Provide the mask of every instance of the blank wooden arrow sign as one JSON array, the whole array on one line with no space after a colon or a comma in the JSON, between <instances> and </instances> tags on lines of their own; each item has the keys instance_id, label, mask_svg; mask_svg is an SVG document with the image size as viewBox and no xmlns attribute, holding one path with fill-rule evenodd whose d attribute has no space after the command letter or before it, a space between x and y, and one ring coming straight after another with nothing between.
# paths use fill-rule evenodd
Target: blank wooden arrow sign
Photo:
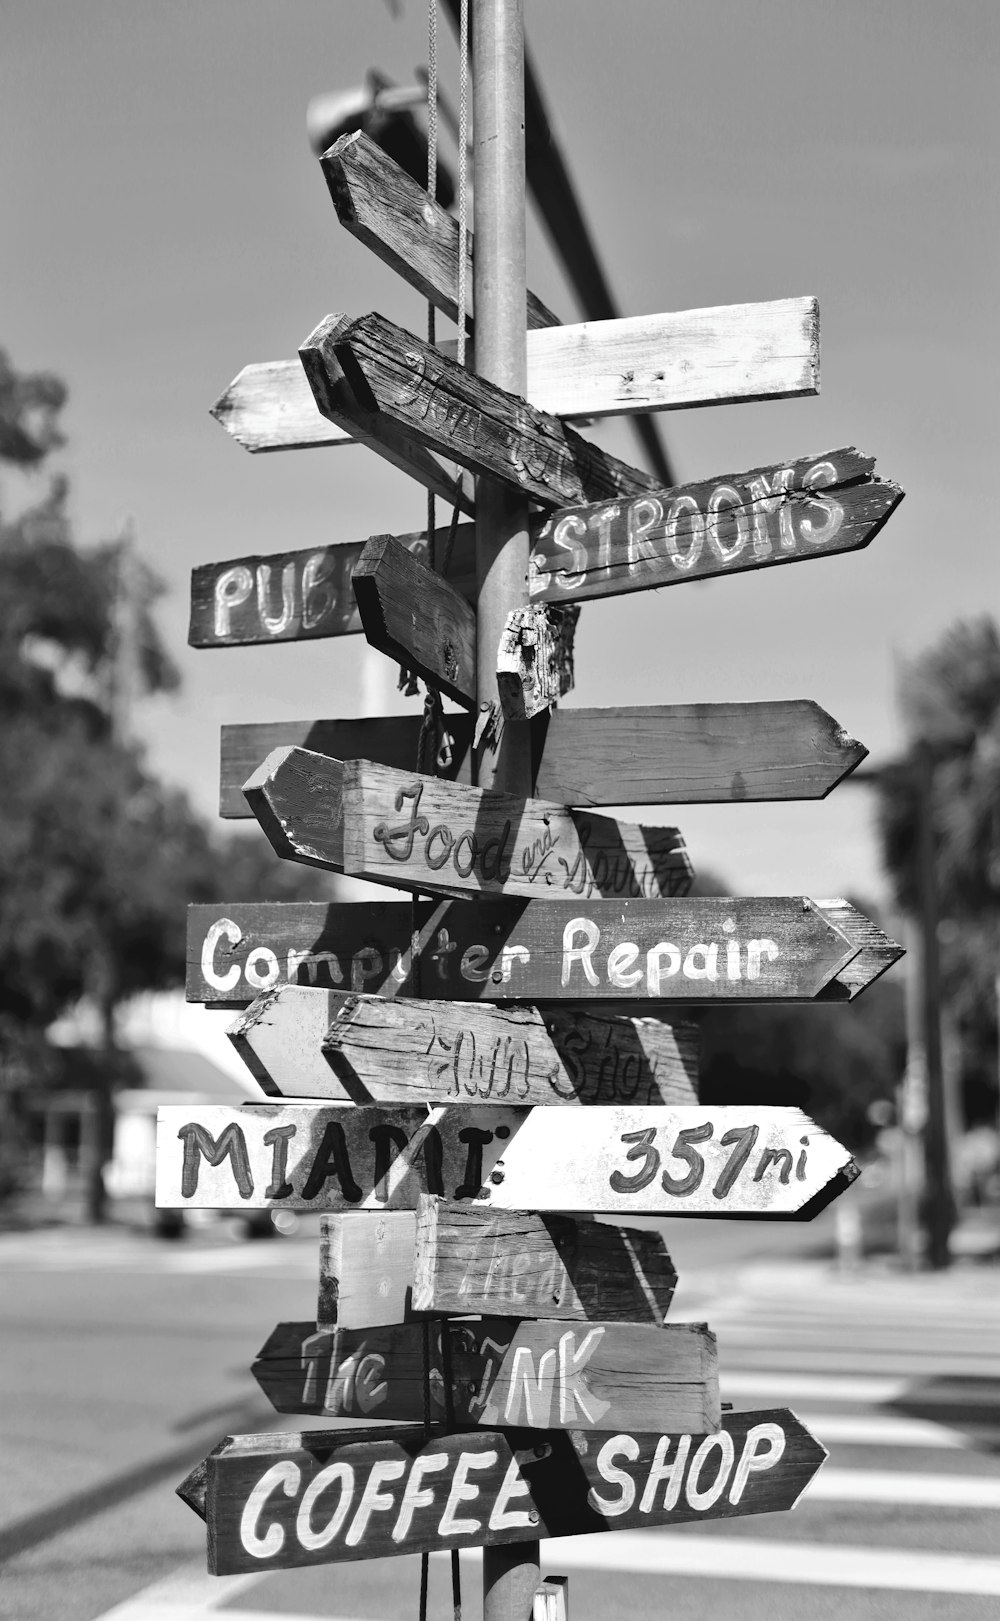
<instances>
[{"instance_id":1,"label":"blank wooden arrow sign","mask_svg":"<svg viewBox=\"0 0 1000 1621\"><path fill-rule=\"evenodd\" d=\"M569 902L594 895L670 895L687 892L692 878L690 862L677 828L640 827L549 803L481 790L417 773L398 772L366 760L339 761L301 749L275 750L244 785L245 797L277 854L289 859L404 888L459 897L482 893L510 896L550 895Z\"/></svg>"},{"instance_id":2,"label":"blank wooden arrow sign","mask_svg":"<svg viewBox=\"0 0 1000 1621\"><path fill-rule=\"evenodd\" d=\"M816 299L806 297L565 325L526 331L527 376L526 399L535 407L558 417L587 419L628 413L816 394L819 390L819 314ZM212 414L237 442L252 453L355 443L351 433L320 414L298 356L285 360L249 364L242 369L212 408ZM455 360L455 344L446 340L436 346L448 359ZM457 221L444 215L457 231Z\"/></svg>"},{"instance_id":3,"label":"blank wooden arrow sign","mask_svg":"<svg viewBox=\"0 0 1000 1621\"><path fill-rule=\"evenodd\" d=\"M585 916L572 917L564 904L541 901L500 903L438 902L408 903L236 903L188 908L188 1000L241 1007L282 982L413 997L421 989L439 999L515 1003L609 1003L608 1012L662 1011L667 1003L735 1001L851 1001L901 957L903 949L845 900L809 901L801 897L588 902Z\"/></svg>"},{"instance_id":4,"label":"blank wooden arrow sign","mask_svg":"<svg viewBox=\"0 0 1000 1621\"><path fill-rule=\"evenodd\" d=\"M818 705L809 700L553 710L532 729L536 796L567 805L681 804L822 798L866 757L867 750ZM231 819L251 815L241 788L262 759L279 747L302 747L340 759L364 757L398 769L408 769L416 758L420 724L417 716L364 720L306 720L222 726L220 814ZM445 721L453 742L450 761L442 773L468 782L472 727L468 717L450 714Z\"/></svg>"},{"instance_id":5,"label":"blank wooden arrow sign","mask_svg":"<svg viewBox=\"0 0 1000 1621\"><path fill-rule=\"evenodd\" d=\"M415 1001L286 985L262 994L226 1033L263 1089L271 1095L371 1102L457 1102L568 1105L696 1103L700 1027L691 1023L609 1017L557 1008L544 1013L533 1007L470 1006L442 1000Z\"/></svg>"},{"instance_id":6,"label":"blank wooden arrow sign","mask_svg":"<svg viewBox=\"0 0 1000 1621\"><path fill-rule=\"evenodd\" d=\"M421 1194L415 1211L354 1212L322 1216L317 1326L362 1327L410 1321L419 1313L663 1324L678 1278L660 1232L566 1215L498 1211Z\"/></svg>"},{"instance_id":7,"label":"blank wooden arrow sign","mask_svg":"<svg viewBox=\"0 0 1000 1621\"><path fill-rule=\"evenodd\" d=\"M200 566L192 570L189 645L200 648L240 646L340 636L363 631L351 579L369 542L363 541L261 556L253 555ZM447 580L468 602L476 599L474 528L470 523L457 526ZM397 536L394 543L424 564L428 557L425 532ZM450 531L443 527L435 533L435 557L444 557Z\"/></svg>"},{"instance_id":8,"label":"blank wooden arrow sign","mask_svg":"<svg viewBox=\"0 0 1000 1621\"><path fill-rule=\"evenodd\" d=\"M477 1431L428 1436L424 1428L312 1431L295 1434L227 1437L178 1488L178 1495L207 1522L209 1570L222 1575L525 1540L711 1520L792 1508L828 1454L787 1409L722 1414L721 1427L711 1435L658 1435L641 1430L598 1439L583 1432ZM705 1542L706 1571L711 1572L711 1543Z\"/></svg>"},{"instance_id":9,"label":"blank wooden arrow sign","mask_svg":"<svg viewBox=\"0 0 1000 1621\"><path fill-rule=\"evenodd\" d=\"M858 1169L848 1151L796 1109L785 1107L667 1107L570 1110L495 1108L354 1107L298 1105L163 1107L158 1116L156 1199L158 1207L189 1208L390 1209L415 1209L420 1193L431 1193L507 1210L591 1211L601 1214L811 1218L853 1181Z\"/></svg>"},{"instance_id":10,"label":"blank wooden arrow sign","mask_svg":"<svg viewBox=\"0 0 1000 1621\"><path fill-rule=\"evenodd\" d=\"M430 686L469 710L476 708L476 610L454 586L416 557L394 537L387 535L370 538L353 572L352 585L367 642L426 681Z\"/></svg>"},{"instance_id":11,"label":"blank wooden arrow sign","mask_svg":"<svg viewBox=\"0 0 1000 1621\"><path fill-rule=\"evenodd\" d=\"M532 544L530 595L546 602L563 602L615 595L856 550L869 544L904 497L898 485L873 477L874 460L850 448L780 465L765 467L625 500L598 499L595 504L568 506L551 515Z\"/></svg>"},{"instance_id":12,"label":"blank wooden arrow sign","mask_svg":"<svg viewBox=\"0 0 1000 1621\"><path fill-rule=\"evenodd\" d=\"M457 364L404 329L374 313L353 321L345 315L326 316L298 351L320 412L383 455L426 483L420 460L433 450L479 475L492 475L547 507L637 495L657 488L656 479L592 445L554 416L541 411Z\"/></svg>"},{"instance_id":13,"label":"blank wooden arrow sign","mask_svg":"<svg viewBox=\"0 0 1000 1621\"><path fill-rule=\"evenodd\" d=\"M429 1378L432 1421L477 1425L617 1431L628 1429L715 1431L720 1421L716 1339L704 1323L659 1326L612 1323L521 1322L490 1317L440 1326L432 1337L431 1357L426 1359L424 1325L418 1322L353 1329L318 1329L314 1323L281 1323L264 1344L251 1371L276 1411L345 1418L420 1421L425 1411L425 1379Z\"/></svg>"}]
</instances>

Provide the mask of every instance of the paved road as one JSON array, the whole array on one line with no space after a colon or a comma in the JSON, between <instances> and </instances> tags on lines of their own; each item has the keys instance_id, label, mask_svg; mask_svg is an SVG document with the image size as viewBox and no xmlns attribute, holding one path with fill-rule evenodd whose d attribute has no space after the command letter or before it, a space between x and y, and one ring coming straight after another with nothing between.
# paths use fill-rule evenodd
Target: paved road
<instances>
[{"instance_id":1,"label":"paved road","mask_svg":"<svg viewBox=\"0 0 1000 1621\"><path fill-rule=\"evenodd\" d=\"M809 1254L824 1229L683 1223L670 1238L681 1276L675 1315L709 1320L719 1335L724 1397L739 1407L790 1405L829 1448L831 1458L794 1512L702 1526L556 1541L542 1551L546 1571L569 1574L573 1621L622 1621L646 1614L695 1621L710 1613L727 1621L905 1620L996 1621L1000 1589L1000 1269L966 1265L943 1277L903 1278L872 1262L848 1278ZM204 1529L171 1492L188 1467L226 1431L296 1427L267 1410L246 1368L275 1320L310 1316L315 1293L316 1235L266 1244L233 1244L205 1234L177 1247L114 1230L0 1237L0 1393L4 1482L0 1513L0 1614L12 1621L292 1621L388 1621L417 1614L418 1561L409 1558L242 1578L204 1577ZM434 1560L430 1615L450 1615L447 1563ZM464 1596L469 1616L479 1613L478 1556L463 1557Z\"/></svg>"}]
</instances>

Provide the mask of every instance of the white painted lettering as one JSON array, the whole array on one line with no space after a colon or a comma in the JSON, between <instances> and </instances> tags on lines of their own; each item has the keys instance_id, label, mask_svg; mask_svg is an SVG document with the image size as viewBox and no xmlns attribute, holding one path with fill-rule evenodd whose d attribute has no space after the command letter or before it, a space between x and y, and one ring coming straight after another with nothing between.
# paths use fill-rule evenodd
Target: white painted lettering
<instances>
[{"instance_id":1,"label":"white painted lettering","mask_svg":"<svg viewBox=\"0 0 1000 1621\"><path fill-rule=\"evenodd\" d=\"M611 536L611 526L615 518L620 514L621 508L617 505L612 505L602 509L591 516L590 523L597 532L599 540L598 567L606 571L610 570Z\"/></svg>"},{"instance_id":2,"label":"white painted lettering","mask_svg":"<svg viewBox=\"0 0 1000 1621\"><path fill-rule=\"evenodd\" d=\"M640 562L655 564L658 558L654 543L645 537L664 520L662 503L656 498L651 496L637 499L629 504L626 510L628 568L630 573L636 570Z\"/></svg>"},{"instance_id":3,"label":"white painted lettering","mask_svg":"<svg viewBox=\"0 0 1000 1621\"><path fill-rule=\"evenodd\" d=\"M244 968L244 974L248 983L257 990L269 990L280 980L280 969L277 957L269 947L257 946L248 954Z\"/></svg>"},{"instance_id":4,"label":"white painted lettering","mask_svg":"<svg viewBox=\"0 0 1000 1621\"><path fill-rule=\"evenodd\" d=\"M409 1533L414 1513L421 1508L432 1508L434 1504L434 1487L424 1487L422 1483L425 1476L441 1472L447 1468L450 1460L446 1452L419 1455L414 1461L408 1478L400 1508L399 1516L392 1532L392 1540L397 1543L402 1542Z\"/></svg>"},{"instance_id":5,"label":"white painted lettering","mask_svg":"<svg viewBox=\"0 0 1000 1621\"><path fill-rule=\"evenodd\" d=\"M781 1427L771 1421L754 1426L748 1431L734 1475L728 1498L733 1505L740 1503L749 1475L753 1472L761 1472L772 1468L781 1458L785 1449L785 1436Z\"/></svg>"},{"instance_id":6,"label":"white painted lettering","mask_svg":"<svg viewBox=\"0 0 1000 1621\"><path fill-rule=\"evenodd\" d=\"M608 962L608 974L609 982L618 988L628 989L638 985L644 977L641 968L630 972L639 955L639 947L630 943L624 943L615 947L609 955Z\"/></svg>"},{"instance_id":7,"label":"white painted lettering","mask_svg":"<svg viewBox=\"0 0 1000 1621\"><path fill-rule=\"evenodd\" d=\"M693 979L704 979L715 981L718 977L717 969L718 945L714 943L709 945L699 943L690 948L685 958L682 971L685 977ZM695 961L699 955L702 962Z\"/></svg>"},{"instance_id":8,"label":"white painted lettering","mask_svg":"<svg viewBox=\"0 0 1000 1621\"><path fill-rule=\"evenodd\" d=\"M387 1511L396 1507L393 1494L379 1490L384 1483L399 1479L405 1474L407 1466L403 1459L387 1459L376 1462L372 1467L357 1511L345 1538L346 1545L353 1547L361 1542L372 1514L378 1511Z\"/></svg>"},{"instance_id":9,"label":"white painted lettering","mask_svg":"<svg viewBox=\"0 0 1000 1621\"><path fill-rule=\"evenodd\" d=\"M587 526L583 519L570 512L556 523L553 533L553 544L556 549L569 552L572 557L572 568L567 571L555 570L560 588L569 591L577 588L585 582L588 558L586 547L577 543L587 534Z\"/></svg>"},{"instance_id":10,"label":"white painted lettering","mask_svg":"<svg viewBox=\"0 0 1000 1621\"><path fill-rule=\"evenodd\" d=\"M563 936L563 950L561 984L564 988L569 986L572 966L576 962L580 963L587 981L592 988L598 986L599 978L592 965L592 956L600 937L600 931L594 923L583 917L571 919L565 926ZM578 933L583 934L586 943L582 946L576 946L573 941Z\"/></svg>"},{"instance_id":11,"label":"white painted lettering","mask_svg":"<svg viewBox=\"0 0 1000 1621\"><path fill-rule=\"evenodd\" d=\"M375 947L363 947L352 956L351 969L351 991L362 991L367 983L379 979L383 971L384 965L381 953Z\"/></svg>"},{"instance_id":12,"label":"white painted lettering","mask_svg":"<svg viewBox=\"0 0 1000 1621\"><path fill-rule=\"evenodd\" d=\"M835 536L843 524L845 513L843 505L831 497L821 497L809 504L819 508L824 515L823 521L819 523L801 513L799 521L799 536L812 546L824 546ZM833 463L825 461L812 466L803 478L803 486L811 491L836 482L837 473Z\"/></svg>"},{"instance_id":13,"label":"white painted lettering","mask_svg":"<svg viewBox=\"0 0 1000 1621\"><path fill-rule=\"evenodd\" d=\"M540 1356L536 1375L532 1350L526 1346L518 1346L515 1350L511 1368L509 1388L504 1413L504 1423L517 1425L523 1423L530 1427L546 1427L550 1422L553 1388L557 1362L556 1347L550 1347ZM525 1415L521 1419L522 1406Z\"/></svg>"},{"instance_id":14,"label":"white painted lettering","mask_svg":"<svg viewBox=\"0 0 1000 1621\"><path fill-rule=\"evenodd\" d=\"M678 1438L677 1449L673 1462L668 1464L666 1460L671 1446L671 1436L664 1435L659 1438L640 1503L640 1512L649 1513L655 1508L658 1489L661 1482L666 1482L661 1509L668 1512L676 1506L683 1482L684 1471L691 1445L691 1435L683 1435Z\"/></svg>"},{"instance_id":15,"label":"white painted lettering","mask_svg":"<svg viewBox=\"0 0 1000 1621\"><path fill-rule=\"evenodd\" d=\"M526 947L516 945L505 945L502 949L501 968L503 984L510 983L513 963L517 961L527 965L530 960L530 952Z\"/></svg>"},{"instance_id":16,"label":"white painted lettering","mask_svg":"<svg viewBox=\"0 0 1000 1621\"><path fill-rule=\"evenodd\" d=\"M576 1408L592 1426L608 1411L610 1403L595 1396L587 1384L583 1374L584 1367L596 1350L605 1333L604 1326L596 1326L590 1329L580 1346L574 1349L576 1330L567 1331L559 1339L559 1403L560 1425L569 1425L576 1422Z\"/></svg>"},{"instance_id":17,"label":"white painted lettering","mask_svg":"<svg viewBox=\"0 0 1000 1621\"><path fill-rule=\"evenodd\" d=\"M744 498L732 485L722 484L714 488L709 499L706 529L709 547L724 565L733 562L744 550L749 540L750 532ZM736 534L730 545L726 546L722 537L722 511L725 506L730 509L735 526Z\"/></svg>"},{"instance_id":18,"label":"white painted lettering","mask_svg":"<svg viewBox=\"0 0 1000 1621\"><path fill-rule=\"evenodd\" d=\"M333 580L323 572L328 561L326 552L319 551L310 555L303 568L301 588L302 598L302 629L308 631L317 627L336 604L336 592Z\"/></svg>"},{"instance_id":19,"label":"white painted lettering","mask_svg":"<svg viewBox=\"0 0 1000 1621\"><path fill-rule=\"evenodd\" d=\"M761 976L761 960L773 961L777 959L780 953L777 944L769 939L752 939L748 942L747 951L747 959L746 976L748 980L758 980Z\"/></svg>"},{"instance_id":20,"label":"white painted lettering","mask_svg":"<svg viewBox=\"0 0 1000 1621\"><path fill-rule=\"evenodd\" d=\"M351 1465L339 1460L320 1470L310 1482L303 1494L296 1521L296 1536L303 1549L312 1552L328 1546L338 1535L348 1514L353 1498L355 1482L355 1472ZM326 1523L318 1530L313 1526L312 1515L319 1498L326 1490L334 1485L339 1489L336 1506Z\"/></svg>"},{"instance_id":21,"label":"white painted lettering","mask_svg":"<svg viewBox=\"0 0 1000 1621\"><path fill-rule=\"evenodd\" d=\"M625 1514L633 1505L636 1493L636 1486L630 1474L617 1466L613 1460L619 1454L634 1463L640 1455L639 1443L632 1435L620 1434L611 1437L603 1444L597 1456L596 1467L600 1476L607 1484L618 1488L620 1494L616 1499L603 1497L592 1486L588 1492L587 1500L589 1505L606 1518L614 1518Z\"/></svg>"},{"instance_id":22,"label":"white painted lettering","mask_svg":"<svg viewBox=\"0 0 1000 1621\"><path fill-rule=\"evenodd\" d=\"M204 938L201 955L201 971L206 983L222 993L231 992L239 981L240 967L235 963L223 974L217 973L215 967L215 952L220 941L225 940L234 948L242 940L242 932L236 923L227 918L221 918L211 925Z\"/></svg>"},{"instance_id":23,"label":"white painted lettering","mask_svg":"<svg viewBox=\"0 0 1000 1621\"><path fill-rule=\"evenodd\" d=\"M660 942L647 952L647 964L646 973L648 994L654 998L660 995L662 981L675 975L681 968L681 955L674 943Z\"/></svg>"},{"instance_id":24,"label":"white painted lettering","mask_svg":"<svg viewBox=\"0 0 1000 1621\"><path fill-rule=\"evenodd\" d=\"M530 1499L531 1495L529 1484L522 1474L516 1458L512 1458L492 1507L488 1522L490 1530L496 1532L516 1529L537 1523L537 1513L531 1510L509 1509L508 1505L515 1499L523 1497Z\"/></svg>"},{"instance_id":25,"label":"white painted lettering","mask_svg":"<svg viewBox=\"0 0 1000 1621\"><path fill-rule=\"evenodd\" d=\"M232 610L246 603L253 589L254 581L252 571L244 565L237 565L226 570L217 577L214 586L214 633L217 638L224 639L232 634L231 623Z\"/></svg>"},{"instance_id":26,"label":"white painted lettering","mask_svg":"<svg viewBox=\"0 0 1000 1621\"><path fill-rule=\"evenodd\" d=\"M676 568L683 572L690 572L699 560L703 547L705 535L705 522L692 495L682 495L672 501L667 513L664 539L667 550ZM685 515L690 517L690 538L688 551L684 554L678 535L678 524Z\"/></svg>"},{"instance_id":27,"label":"white painted lettering","mask_svg":"<svg viewBox=\"0 0 1000 1621\"><path fill-rule=\"evenodd\" d=\"M462 1453L457 1464L446 1506L438 1527L438 1534L444 1536L475 1535L480 1529L479 1519L469 1517L461 1518L456 1517L455 1511L460 1503L473 1501L479 1496L480 1486L468 1481L468 1474L474 1470L488 1470L496 1465L498 1456L495 1449L478 1453Z\"/></svg>"},{"instance_id":28,"label":"white painted lettering","mask_svg":"<svg viewBox=\"0 0 1000 1621\"><path fill-rule=\"evenodd\" d=\"M721 1431L705 1438L694 1455L688 1474L685 1493L688 1504L697 1511L703 1511L713 1505L722 1493L734 1461L734 1447L732 1439L727 1431ZM715 1448L719 1449L720 1457L717 1475L712 1485L704 1490L698 1490L698 1484L703 1467Z\"/></svg>"},{"instance_id":29,"label":"white painted lettering","mask_svg":"<svg viewBox=\"0 0 1000 1621\"><path fill-rule=\"evenodd\" d=\"M292 561L286 564L282 572L281 589L281 609L275 614L269 611L271 587L271 568L269 564L259 564L257 570L257 597L258 613L261 625L271 635L276 637L285 634L292 626L295 615L295 582L296 564Z\"/></svg>"},{"instance_id":30,"label":"white painted lettering","mask_svg":"<svg viewBox=\"0 0 1000 1621\"><path fill-rule=\"evenodd\" d=\"M295 1496L301 1481L301 1473L297 1465L290 1460L281 1460L269 1468L256 1483L247 1497L240 1520L240 1540L246 1552L256 1559L267 1559L277 1554L284 1544L285 1530L279 1523L272 1523L262 1537L258 1531L258 1522L267 1499L279 1487L287 1497Z\"/></svg>"},{"instance_id":31,"label":"white painted lettering","mask_svg":"<svg viewBox=\"0 0 1000 1621\"><path fill-rule=\"evenodd\" d=\"M771 481L764 472L749 479L749 487L753 502L754 555L759 558L771 556L773 549L767 518L776 511L779 515L779 533L782 550L795 550L796 542L792 522L791 503L784 498L792 488L793 474L790 468L775 470Z\"/></svg>"},{"instance_id":32,"label":"white painted lettering","mask_svg":"<svg viewBox=\"0 0 1000 1621\"><path fill-rule=\"evenodd\" d=\"M469 982L478 983L485 982L489 976L488 970L483 966L489 959L489 949L482 945L473 945L464 952L460 962L460 975Z\"/></svg>"}]
</instances>

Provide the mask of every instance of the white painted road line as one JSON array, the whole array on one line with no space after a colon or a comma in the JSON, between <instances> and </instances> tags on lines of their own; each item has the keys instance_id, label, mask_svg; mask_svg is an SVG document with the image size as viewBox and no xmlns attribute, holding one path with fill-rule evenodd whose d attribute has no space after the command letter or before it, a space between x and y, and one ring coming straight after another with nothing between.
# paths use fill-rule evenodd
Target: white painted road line
<instances>
[{"instance_id":1,"label":"white painted road line","mask_svg":"<svg viewBox=\"0 0 1000 1621\"><path fill-rule=\"evenodd\" d=\"M1000 1477L945 1475L899 1471L854 1470L824 1465L806 1488L801 1501L871 1502L904 1506L923 1506L939 1508L968 1508L982 1510L1000 1510Z\"/></svg>"},{"instance_id":2,"label":"white painted road line","mask_svg":"<svg viewBox=\"0 0 1000 1621\"><path fill-rule=\"evenodd\" d=\"M801 1422L825 1445L841 1444L858 1446L915 1447L934 1449L969 1449L996 1444L1000 1439L1000 1425L970 1424L968 1430L952 1428L929 1420L878 1414L848 1415L806 1411L799 1408L796 1413Z\"/></svg>"},{"instance_id":3,"label":"white painted road line","mask_svg":"<svg viewBox=\"0 0 1000 1621\"><path fill-rule=\"evenodd\" d=\"M931 1592L1000 1597L1000 1559L924 1552L910 1549L879 1549L856 1545L753 1540L749 1538L688 1534L671 1529L664 1532L622 1532L543 1543L545 1562L564 1571L604 1570L638 1575L661 1574L792 1583L804 1585ZM447 1558L445 1553L434 1553L432 1559Z\"/></svg>"},{"instance_id":4,"label":"white painted road line","mask_svg":"<svg viewBox=\"0 0 1000 1621\"><path fill-rule=\"evenodd\" d=\"M720 1384L723 1398L773 1398L782 1405L799 1400L848 1402L859 1406L879 1406L919 1395L928 1384L932 1385L935 1405L983 1408L988 1413L995 1414L998 1402L997 1382L978 1388L950 1370L924 1376L889 1377L848 1374L804 1373L776 1368L744 1368L727 1371L724 1366L720 1373Z\"/></svg>"},{"instance_id":5,"label":"white painted road line","mask_svg":"<svg viewBox=\"0 0 1000 1621\"><path fill-rule=\"evenodd\" d=\"M209 1616L217 1616L222 1606L260 1581L261 1573L252 1573L224 1578L211 1577L200 1562L187 1565L149 1586L97 1617L95 1621L200 1621Z\"/></svg>"}]
</instances>

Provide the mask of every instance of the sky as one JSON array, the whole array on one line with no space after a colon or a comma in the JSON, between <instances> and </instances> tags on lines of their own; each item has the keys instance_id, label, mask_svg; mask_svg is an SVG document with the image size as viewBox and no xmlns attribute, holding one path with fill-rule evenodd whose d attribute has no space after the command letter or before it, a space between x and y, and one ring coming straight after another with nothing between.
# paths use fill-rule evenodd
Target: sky
<instances>
[{"instance_id":1,"label":"sky","mask_svg":"<svg viewBox=\"0 0 1000 1621\"><path fill-rule=\"evenodd\" d=\"M578 632L571 706L814 698L869 748L876 767L904 744L896 697L900 669L957 618L998 612L997 514L988 492L997 443L997 80L1000 9L993 0L550 0L525 0L528 38L554 126L623 315L814 294L821 306L822 392L818 398L665 413L659 418L680 480L694 480L855 444L907 492L902 505L869 549L812 563L586 604ZM427 317L418 296L339 227L304 131L311 96L356 85L374 65L402 84L427 60L427 12L417 0L0 0L0 215L6 228L0 267L0 341L19 368L56 370L70 385L65 454L78 538L96 542L133 516L141 552L166 582L159 623L184 680L180 695L141 703L134 717L155 768L215 815L221 723L398 712L417 705L394 694L394 670L357 637L250 649L194 650L186 646L190 570L199 563L421 529L423 490L360 446L250 457L207 414L212 402L245 363L287 357L326 313L378 311L421 334ZM821 803L664 808L632 819L680 823L697 867L725 877L734 893L884 896L870 788L846 783ZM529 285L567 321L581 317L540 229L529 221ZM641 459L621 420L588 432L616 454ZM442 84L457 101L457 58L448 25L441 19Z\"/></svg>"}]
</instances>

